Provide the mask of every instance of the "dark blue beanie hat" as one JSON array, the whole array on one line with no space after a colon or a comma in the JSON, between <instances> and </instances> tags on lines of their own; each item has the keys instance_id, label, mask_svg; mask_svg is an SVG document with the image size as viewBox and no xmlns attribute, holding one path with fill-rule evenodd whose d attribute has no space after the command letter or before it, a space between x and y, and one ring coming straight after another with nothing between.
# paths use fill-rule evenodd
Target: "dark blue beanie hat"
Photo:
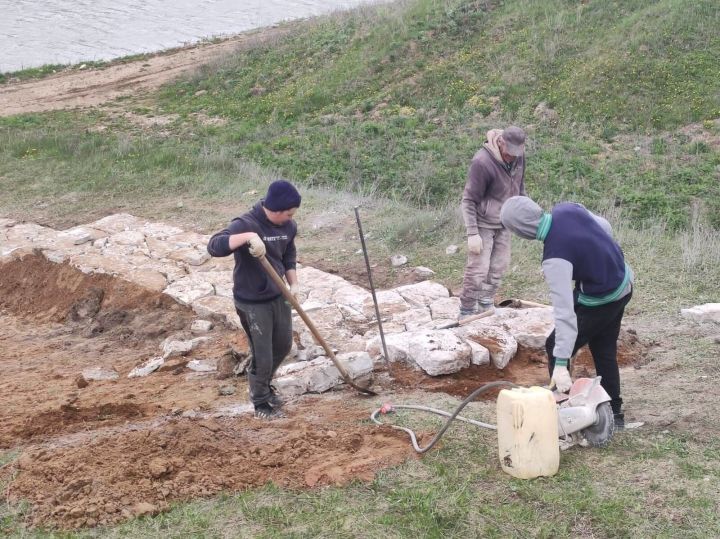
<instances>
[{"instance_id":1,"label":"dark blue beanie hat","mask_svg":"<svg viewBox=\"0 0 720 539\"><path fill-rule=\"evenodd\" d=\"M278 180L270 184L265 198L263 204L265 208L271 211L283 211L299 207L301 203L301 196L295 187L289 182L285 180Z\"/></svg>"}]
</instances>

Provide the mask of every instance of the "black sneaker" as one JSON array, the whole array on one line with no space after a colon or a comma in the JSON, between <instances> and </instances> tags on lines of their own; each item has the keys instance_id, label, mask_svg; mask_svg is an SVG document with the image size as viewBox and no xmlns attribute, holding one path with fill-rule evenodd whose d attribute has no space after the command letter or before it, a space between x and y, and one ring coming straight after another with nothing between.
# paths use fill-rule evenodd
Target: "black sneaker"
<instances>
[{"instance_id":1,"label":"black sneaker","mask_svg":"<svg viewBox=\"0 0 720 539\"><path fill-rule=\"evenodd\" d=\"M614 414L614 431L621 431L625 429L624 413L620 412L622 413L618 413Z\"/></svg>"},{"instance_id":2,"label":"black sneaker","mask_svg":"<svg viewBox=\"0 0 720 539\"><path fill-rule=\"evenodd\" d=\"M276 408L271 407L268 403L262 403L264 404L255 405L255 410L254 414L255 418L269 420L281 418L285 417L282 411Z\"/></svg>"}]
</instances>

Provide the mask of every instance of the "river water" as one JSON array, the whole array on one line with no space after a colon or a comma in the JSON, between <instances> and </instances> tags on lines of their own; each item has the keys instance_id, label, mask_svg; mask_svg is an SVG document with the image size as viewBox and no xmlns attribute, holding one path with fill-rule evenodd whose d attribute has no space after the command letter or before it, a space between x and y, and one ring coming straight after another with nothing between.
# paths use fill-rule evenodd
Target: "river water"
<instances>
[{"instance_id":1,"label":"river water","mask_svg":"<svg viewBox=\"0 0 720 539\"><path fill-rule=\"evenodd\" d=\"M286 20L309 17L373 2L373 0L0 0L0 72L7 72L49 64L64 64L95 60L106 60L138 53L153 52L194 42L207 38L230 35L251 29L267 26Z\"/></svg>"}]
</instances>

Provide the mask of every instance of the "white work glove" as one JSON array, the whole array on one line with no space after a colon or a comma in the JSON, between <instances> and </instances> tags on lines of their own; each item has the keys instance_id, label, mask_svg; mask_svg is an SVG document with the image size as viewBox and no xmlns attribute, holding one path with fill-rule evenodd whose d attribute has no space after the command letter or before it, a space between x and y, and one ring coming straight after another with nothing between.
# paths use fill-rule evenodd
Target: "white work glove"
<instances>
[{"instance_id":1,"label":"white work glove","mask_svg":"<svg viewBox=\"0 0 720 539\"><path fill-rule=\"evenodd\" d=\"M257 234L248 240L249 250L250 254L255 257L260 257L266 254L266 247L264 243Z\"/></svg>"},{"instance_id":2,"label":"white work glove","mask_svg":"<svg viewBox=\"0 0 720 539\"><path fill-rule=\"evenodd\" d=\"M572 381L567 366L567 360L557 360L553 369L552 378L552 382L555 386L558 392L563 393L567 393L570 389L572 385Z\"/></svg>"},{"instance_id":3,"label":"white work glove","mask_svg":"<svg viewBox=\"0 0 720 539\"><path fill-rule=\"evenodd\" d=\"M483 248L483 242L481 237L477 234L468 236L467 240L468 244L468 252L472 254L478 255L482 252Z\"/></svg>"},{"instance_id":4,"label":"white work glove","mask_svg":"<svg viewBox=\"0 0 720 539\"><path fill-rule=\"evenodd\" d=\"M299 283L293 283L289 288L291 293L300 304L304 303L307 298L307 292L303 291Z\"/></svg>"}]
</instances>

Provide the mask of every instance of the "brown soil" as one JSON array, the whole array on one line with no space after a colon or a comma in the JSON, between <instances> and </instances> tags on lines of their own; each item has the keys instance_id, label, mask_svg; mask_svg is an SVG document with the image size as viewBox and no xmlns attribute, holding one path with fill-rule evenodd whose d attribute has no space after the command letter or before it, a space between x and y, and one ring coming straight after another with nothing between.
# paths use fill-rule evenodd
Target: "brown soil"
<instances>
[{"instance_id":1,"label":"brown soil","mask_svg":"<svg viewBox=\"0 0 720 539\"><path fill-rule=\"evenodd\" d=\"M271 481L285 487L299 489L371 479L378 470L417 457L403 433L366 424L368 416L377 405L349 390L302 398L287 405L288 418L267 423L251 417L245 378L198 375L184 367L191 358L228 358L232 350L244 352L248 346L238 332L219 326L210 333L211 340L186 356L169 359L161 369L146 378L126 378L132 368L160 352L159 345L167 335L186 336L195 314L164 296L107 275L86 275L66 264L54 264L35 254L0 266L0 395L0 448L21 451L18 459L0 469L0 482L7 482L7 499L12 503L30 501L32 524L68 529L114 523L136 515L163 511L171 502L259 486ZM384 400L418 389L448 393L462 398L487 381L505 379L526 385L547 382L546 367L538 355L523 350L508 368L476 367L451 376L433 378L400 365L393 365L390 374L378 372L376 388ZM79 374L88 367L112 368L120 375L116 381L87 381ZM236 394L221 397L219 387L231 385ZM621 361L631 361L638 348L630 347Z\"/></svg>"}]
</instances>

